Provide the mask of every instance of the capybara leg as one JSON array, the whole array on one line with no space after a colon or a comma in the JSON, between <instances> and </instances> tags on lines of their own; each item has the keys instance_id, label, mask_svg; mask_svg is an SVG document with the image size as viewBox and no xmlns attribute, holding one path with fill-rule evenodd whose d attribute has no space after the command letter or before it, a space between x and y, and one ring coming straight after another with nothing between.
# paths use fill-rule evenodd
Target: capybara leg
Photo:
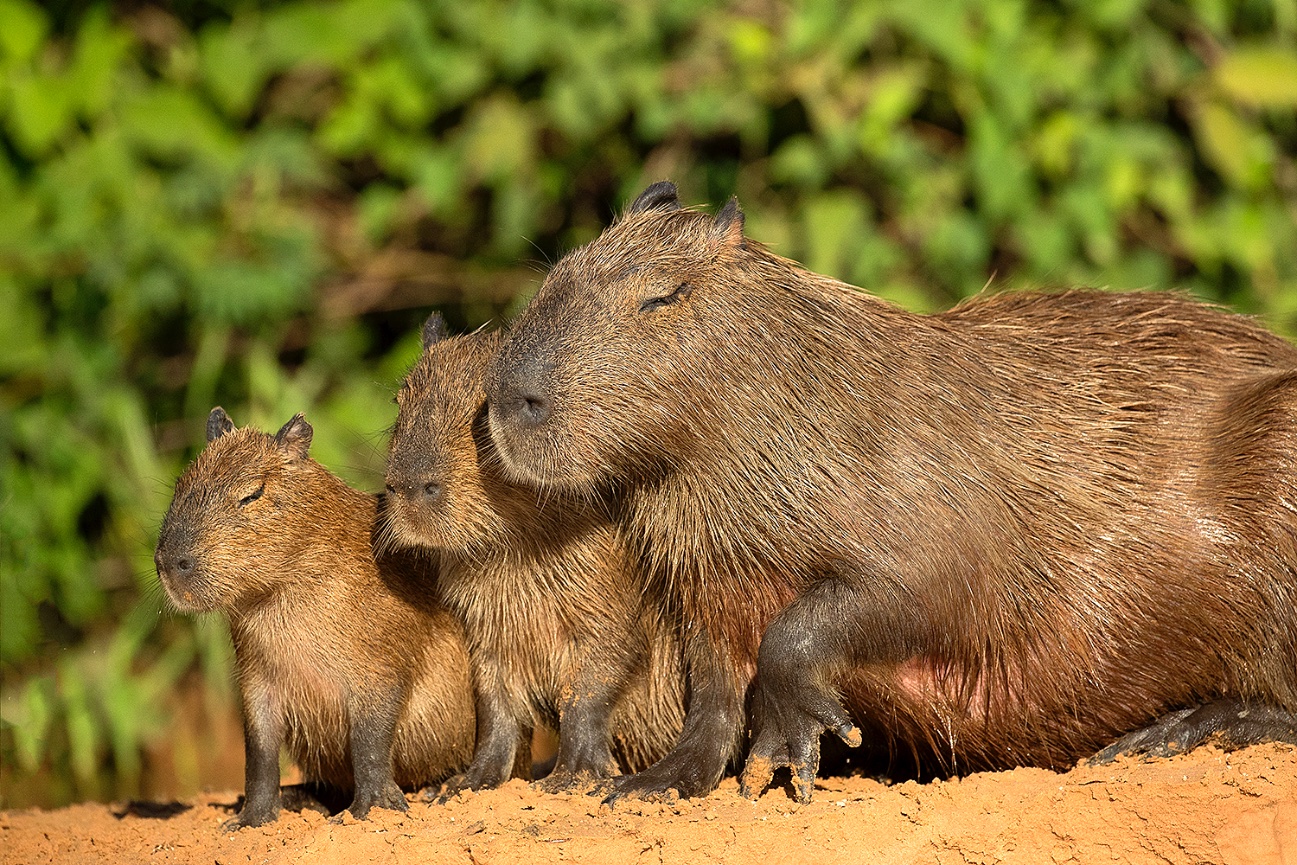
<instances>
[{"instance_id":1,"label":"capybara leg","mask_svg":"<svg viewBox=\"0 0 1297 865\"><path fill-rule=\"evenodd\" d=\"M266 824L277 820L282 807L279 784L279 750L282 739L282 726L269 706L250 701L245 694L244 719L245 757L245 801L239 815L225 822L221 829L227 832Z\"/></svg>"},{"instance_id":2,"label":"capybara leg","mask_svg":"<svg viewBox=\"0 0 1297 865\"><path fill-rule=\"evenodd\" d=\"M536 786L551 793L570 790L616 774L618 769L610 747L610 720L613 709L631 675L634 655L621 646L605 654L595 651L585 658L559 714L558 750L553 772Z\"/></svg>"},{"instance_id":3,"label":"capybara leg","mask_svg":"<svg viewBox=\"0 0 1297 865\"><path fill-rule=\"evenodd\" d=\"M349 809L354 818L365 819L372 808L379 807L402 811L408 810L408 805L402 792L393 779L392 768L392 748L402 700L400 690L388 695L384 695L375 701L372 697L351 707L351 745L356 788L354 799Z\"/></svg>"},{"instance_id":4,"label":"capybara leg","mask_svg":"<svg viewBox=\"0 0 1297 865\"><path fill-rule=\"evenodd\" d=\"M771 782L775 771L785 766L791 770L794 799L809 803L819 762L821 733L828 730L852 748L862 744L862 734L841 703L833 684L844 671L859 663L901 660L906 654L907 634L913 633L913 623L893 612L885 613L887 602L876 602L867 591L838 579L826 579L802 594L768 625L761 642L752 699L752 743L741 780L742 795L757 798Z\"/></svg>"},{"instance_id":5,"label":"capybara leg","mask_svg":"<svg viewBox=\"0 0 1297 865\"><path fill-rule=\"evenodd\" d=\"M732 757L736 754L742 732L744 682L737 680L731 663L700 627L686 639L686 657L690 696L681 736L676 746L661 760L637 774L619 777L612 781L612 792L603 800L611 805L624 797L669 798L673 790L681 799L705 795L715 789Z\"/></svg>"},{"instance_id":6,"label":"capybara leg","mask_svg":"<svg viewBox=\"0 0 1297 865\"><path fill-rule=\"evenodd\" d=\"M442 804L465 789L473 791L498 787L510 778L514 769L518 751L522 744L523 730L517 719L507 710L503 696L479 687L476 703L477 742L473 760L465 772L450 779L445 784L439 800Z\"/></svg>"},{"instance_id":7,"label":"capybara leg","mask_svg":"<svg viewBox=\"0 0 1297 865\"><path fill-rule=\"evenodd\" d=\"M1161 757L1184 753L1210 740L1229 750L1270 741L1297 744L1297 716L1280 708L1236 700L1221 700L1194 708L1178 710L1164 716L1148 727L1126 735L1091 758L1090 764L1107 764L1121 754L1138 754Z\"/></svg>"}]
</instances>

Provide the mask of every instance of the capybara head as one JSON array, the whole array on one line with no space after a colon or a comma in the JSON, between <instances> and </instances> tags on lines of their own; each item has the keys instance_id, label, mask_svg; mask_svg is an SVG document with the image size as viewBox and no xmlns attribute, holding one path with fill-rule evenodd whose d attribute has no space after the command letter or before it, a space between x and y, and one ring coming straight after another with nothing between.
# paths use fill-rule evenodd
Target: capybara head
<instances>
[{"instance_id":1,"label":"capybara head","mask_svg":"<svg viewBox=\"0 0 1297 865\"><path fill-rule=\"evenodd\" d=\"M507 532L507 521L500 512L502 479L490 462L495 459L486 427L484 376L502 336L496 331L449 337L440 314L433 313L423 328L423 352L397 393L398 415L389 444L382 542L408 546L426 546L465 552L489 545Z\"/></svg>"},{"instance_id":2,"label":"capybara head","mask_svg":"<svg viewBox=\"0 0 1297 865\"><path fill-rule=\"evenodd\" d=\"M174 606L183 612L233 611L273 589L276 583L291 576L291 564L302 532L311 530L303 521L311 485L325 469L308 458L313 429L300 413L292 418L273 436L251 428L236 429L223 408L213 408L207 422L207 446L178 479L172 502L163 522L154 561L161 583Z\"/></svg>"},{"instance_id":3,"label":"capybara head","mask_svg":"<svg viewBox=\"0 0 1297 865\"><path fill-rule=\"evenodd\" d=\"M750 346L744 331L754 326L744 305L745 271L772 257L743 238L743 216L734 198L715 216L681 208L675 185L663 181L650 186L616 222L591 243L568 254L552 269L534 299L516 320L493 365L487 387L491 433L506 467L520 479L541 485L579 489L595 487L605 480L641 477L707 443L691 419L707 411L717 389L706 386L707 377L724 376Z\"/></svg>"}]
</instances>

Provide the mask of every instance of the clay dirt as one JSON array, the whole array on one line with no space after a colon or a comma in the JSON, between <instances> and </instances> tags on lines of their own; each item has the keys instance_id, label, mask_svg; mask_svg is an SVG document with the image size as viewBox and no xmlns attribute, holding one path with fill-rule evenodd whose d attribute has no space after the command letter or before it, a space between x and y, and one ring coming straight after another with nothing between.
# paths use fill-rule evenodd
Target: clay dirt
<instances>
[{"instance_id":1,"label":"clay dirt","mask_svg":"<svg viewBox=\"0 0 1297 865\"><path fill-rule=\"evenodd\" d=\"M1202 863L1297 865L1297 746L1268 744L1226 754L1211 745L1172 759L1124 758L1105 768L1082 765L1062 774L1034 768L975 774L942 782L887 784L867 777L821 778L810 805L795 805L784 789L772 788L755 803L740 798L732 777L706 798L665 803L623 802L612 808L585 794L545 794L516 779L498 790L460 796L444 805L430 804L411 794L409 813L376 810L367 822L309 812L286 813L274 824L227 834L219 828L232 815L238 792L209 792L184 801L77 805L58 810L0 812L0 865L52 863L217 863L464 863L689 863L832 865L836 863Z\"/></svg>"}]
</instances>

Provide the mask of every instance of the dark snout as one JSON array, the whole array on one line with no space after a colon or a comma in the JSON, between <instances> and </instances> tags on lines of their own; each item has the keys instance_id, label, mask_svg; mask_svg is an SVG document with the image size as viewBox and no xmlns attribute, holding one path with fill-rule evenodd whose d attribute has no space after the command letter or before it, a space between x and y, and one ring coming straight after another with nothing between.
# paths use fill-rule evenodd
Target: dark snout
<instances>
[{"instance_id":1,"label":"dark snout","mask_svg":"<svg viewBox=\"0 0 1297 865\"><path fill-rule=\"evenodd\" d=\"M443 496L444 486L440 480L425 474L421 474L412 477L394 476L389 473L386 483L386 490L390 497L398 497L408 502L416 504L431 504L440 500Z\"/></svg>"},{"instance_id":2,"label":"dark snout","mask_svg":"<svg viewBox=\"0 0 1297 865\"><path fill-rule=\"evenodd\" d=\"M204 593L200 591L202 564L192 539L185 535L164 531L154 554L155 568L164 589L174 605L182 611L195 611L205 607L199 599Z\"/></svg>"},{"instance_id":3,"label":"dark snout","mask_svg":"<svg viewBox=\"0 0 1297 865\"><path fill-rule=\"evenodd\" d=\"M163 580L174 584L188 581L196 572L197 564L196 556L189 552L182 552L171 550L165 550L161 547L155 551L155 564L158 575Z\"/></svg>"},{"instance_id":4,"label":"dark snout","mask_svg":"<svg viewBox=\"0 0 1297 865\"><path fill-rule=\"evenodd\" d=\"M423 450L421 441L417 437L412 440L399 432L393 439L393 447L389 455L385 484L389 500L396 500L400 506L426 507L440 503L445 493L445 483L444 470Z\"/></svg>"},{"instance_id":5,"label":"dark snout","mask_svg":"<svg viewBox=\"0 0 1297 865\"><path fill-rule=\"evenodd\" d=\"M533 387L506 391L501 394L497 403L493 404L492 409L497 412L502 422L525 428L533 428L539 426L548 418L550 411L550 401L545 395L538 393Z\"/></svg>"},{"instance_id":6,"label":"dark snout","mask_svg":"<svg viewBox=\"0 0 1297 865\"><path fill-rule=\"evenodd\" d=\"M489 409L492 423L525 431L541 426L552 414L553 398L549 384L553 365L541 363L529 358L524 358L519 362L509 363L507 357L501 357L496 369L493 385L488 394Z\"/></svg>"}]
</instances>

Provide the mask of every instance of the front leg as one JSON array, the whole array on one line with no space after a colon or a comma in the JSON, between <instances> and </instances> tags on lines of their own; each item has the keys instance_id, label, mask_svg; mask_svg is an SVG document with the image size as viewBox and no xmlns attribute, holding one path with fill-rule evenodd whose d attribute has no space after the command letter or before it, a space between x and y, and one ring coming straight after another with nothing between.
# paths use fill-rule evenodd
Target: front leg
<instances>
[{"instance_id":1,"label":"front leg","mask_svg":"<svg viewBox=\"0 0 1297 865\"><path fill-rule=\"evenodd\" d=\"M618 768L611 750L611 716L625 689L636 663L644 660L645 653L610 640L605 646L592 646L581 660L559 711L559 743L553 771L544 779L536 784L548 793L568 790L617 774Z\"/></svg>"},{"instance_id":2,"label":"front leg","mask_svg":"<svg viewBox=\"0 0 1297 865\"><path fill-rule=\"evenodd\" d=\"M281 808L279 762L279 752L283 737L283 723L271 690L251 682L243 684L243 701L245 752L245 800L239 815L222 824L222 831L229 832L270 823L278 818Z\"/></svg>"},{"instance_id":3,"label":"front leg","mask_svg":"<svg viewBox=\"0 0 1297 865\"><path fill-rule=\"evenodd\" d=\"M365 819L372 807L381 807L401 811L408 811L408 805L402 792L393 779L392 751L396 728L405 699L406 690L404 686L394 684L385 691L356 695L349 703L351 749L355 782L355 795L349 810L356 819Z\"/></svg>"},{"instance_id":4,"label":"front leg","mask_svg":"<svg viewBox=\"0 0 1297 865\"><path fill-rule=\"evenodd\" d=\"M480 790L498 787L510 778L520 751L524 747L523 738L524 727L509 707L501 681L501 677L493 664L485 663L475 670L475 694L477 739L473 760L465 772L447 781L439 801L444 802L464 790Z\"/></svg>"},{"instance_id":5,"label":"front leg","mask_svg":"<svg viewBox=\"0 0 1297 865\"><path fill-rule=\"evenodd\" d=\"M698 627L686 639L685 652L689 690L689 702L680 739L667 755L644 771L616 779L613 783L613 792L604 800L610 804L627 797L659 798L673 790L682 798L703 796L715 789L731 759L737 755L742 735L744 694L747 683L724 648L712 642L708 633Z\"/></svg>"},{"instance_id":6,"label":"front leg","mask_svg":"<svg viewBox=\"0 0 1297 865\"><path fill-rule=\"evenodd\" d=\"M834 683L850 668L864 662L900 662L916 652L919 627L915 605L904 601L904 594L897 587L876 583L871 591L838 578L827 578L803 593L768 625L760 644L752 703L752 743L741 780L741 795L755 799L770 783L776 768L790 768L796 801L809 803L819 765L821 732L830 731L851 747L862 745L862 733L843 708Z\"/></svg>"}]
</instances>

